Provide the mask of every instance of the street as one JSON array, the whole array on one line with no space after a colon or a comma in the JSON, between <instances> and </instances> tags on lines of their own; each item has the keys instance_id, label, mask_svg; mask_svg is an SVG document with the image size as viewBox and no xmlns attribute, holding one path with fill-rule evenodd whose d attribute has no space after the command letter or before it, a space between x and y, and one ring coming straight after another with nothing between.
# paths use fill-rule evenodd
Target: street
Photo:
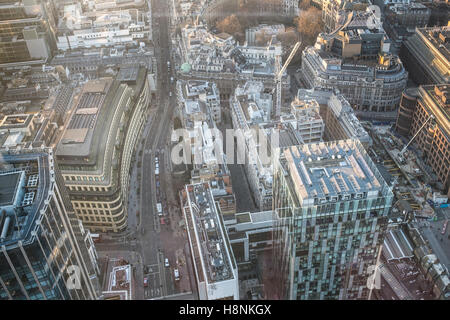
<instances>
[{"instance_id":1,"label":"street","mask_svg":"<svg viewBox=\"0 0 450 320\"><path fill-rule=\"evenodd\" d=\"M111 240L106 239L97 245L98 250L102 255L106 251L128 250L136 252L142 259L137 259L136 272L136 290L134 299L151 299L191 292L189 274L186 264L186 255L185 246L187 239L185 232L179 227L179 222L182 218L177 199L177 193L172 184L171 174L168 168L170 157L169 141L172 128L172 118L176 103L175 95L170 95L174 90L174 84L170 82L170 77L175 77L175 73L170 66L171 38L169 27L171 10L168 3L163 0L152 0L152 8L153 38L155 49L155 57L157 61L158 87L156 102L154 102L141 139L141 147L136 148L135 160L138 164L131 173L130 180L129 223L126 234L118 236L110 236ZM180 280L175 280L174 269L179 269ZM157 211L157 203L161 203L162 211L161 217ZM158 157L158 174L155 174L156 165L154 157ZM166 257L169 261L169 267L165 266ZM144 288L144 277L148 283Z\"/></svg>"}]
</instances>

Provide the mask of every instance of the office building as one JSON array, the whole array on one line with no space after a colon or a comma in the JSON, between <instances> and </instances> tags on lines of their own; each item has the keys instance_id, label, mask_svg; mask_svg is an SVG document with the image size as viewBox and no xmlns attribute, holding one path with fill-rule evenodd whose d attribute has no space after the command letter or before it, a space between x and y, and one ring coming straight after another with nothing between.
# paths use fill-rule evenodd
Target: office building
<instances>
[{"instance_id":1,"label":"office building","mask_svg":"<svg viewBox=\"0 0 450 320\"><path fill-rule=\"evenodd\" d=\"M20 149L11 148L8 151L2 148L0 156L0 294L0 300L54 300L78 299L83 300L97 299L99 294L97 256L89 231L84 229L81 221L77 220L67 195L51 149L41 148ZM76 272L80 274L77 280L72 276Z\"/></svg>"},{"instance_id":2,"label":"office building","mask_svg":"<svg viewBox=\"0 0 450 320\"><path fill-rule=\"evenodd\" d=\"M132 66L122 66L116 78L103 78L87 82L83 87L77 99L77 104L70 120L58 145L56 156L76 214L90 230L118 232L124 230L127 225L127 202L129 190L130 170L131 160L137 140L146 120L150 96L145 68Z\"/></svg>"},{"instance_id":3,"label":"office building","mask_svg":"<svg viewBox=\"0 0 450 320\"><path fill-rule=\"evenodd\" d=\"M333 89L338 89L345 97L355 110L366 112L386 112L396 110L402 93L407 83L408 74L403 67L402 63L398 57L388 55L380 56L378 61L374 63L368 63L363 60L356 63L355 62L337 58L324 52L319 52L316 48L309 47L303 51L302 68L302 72L307 84L311 88L315 88L319 87Z\"/></svg>"},{"instance_id":4,"label":"office building","mask_svg":"<svg viewBox=\"0 0 450 320\"><path fill-rule=\"evenodd\" d=\"M367 279L371 273L369 267L376 263L388 221L387 217L393 198L392 192L358 140L350 139L336 141L307 144L280 149L279 157L274 159L274 208L279 218L274 236L275 270L279 270L278 286L275 290L279 298L298 300L311 299L367 299L368 295Z\"/></svg>"},{"instance_id":5,"label":"office building","mask_svg":"<svg viewBox=\"0 0 450 320\"><path fill-rule=\"evenodd\" d=\"M322 14L322 19L324 26L324 30L327 32L332 32L345 23L347 16L350 12L360 11L364 12L371 3L367 0L357 0L353 1L349 0L321 0Z\"/></svg>"},{"instance_id":6,"label":"office building","mask_svg":"<svg viewBox=\"0 0 450 320\"><path fill-rule=\"evenodd\" d=\"M405 41L414 34L416 28L422 28L428 25L431 13L431 10L421 3L414 2L412 3L398 3L388 6L385 11L385 20L383 24L385 30L392 42L391 52L397 54L399 53L403 42Z\"/></svg>"},{"instance_id":7,"label":"office building","mask_svg":"<svg viewBox=\"0 0 450 320\"><path fill-rule=\"evenodd\" d=\"M291 102L291 114L286 116L282 116L280 121L283 123L289 123L292 127L300 135L302 143L309 143L322 141L325 125L320 113L320 106L316 100L300 100L297 98Z\"/></svg>"},{"instance_id":8,"label":"office building","mask_svg":"<svg viewBox=\"0 0 450 320\"><path fill-rule=\"evenodd\" d=\"M141 42L145 44L150 38L150 28L147 20L147 16L142 10L136 9L121 9L120 7L113 11L109 10L103 10L97 5L89 11L83 12L81 2L64 6L64 16L58 25L57 42L58 49L63 51L72 50L83 48L114 47L122 46L135 47L139 46Z\"/></svg>"},{"instance_id":9,"label":"office building","mask_svg":"<svg viewBox=\"0 0 450 320\"><path fill-rule=\"evenodd\" d=\"M200 300L239 300L239 290L237 266L224 224L213 197L209 183L199 183L201 184L186 185L181 196L182 205L193 265L195 280Z\"/></svg>"},{"instance_id":10,"label":"office building","mask_svg":"<svg viewBox=\"0 0 450 320\"><path fill-rule=\"evenodd\" d=\"M415 30L415 34L405 41L400 53L401 58L409 72L413 81L417 84L445 84L450 82L450 26L439 27L419 28Z\"/></svg>"},{"instance_id":11,"label":"office building","mask_svg":"<svg viewBox=\"0 0 450 320\"><path fill-rule=\"evenodd\" d=\"M354 109L359 110L361 115L372 117L378 112L390 112L397 108L401 94L406 85L408 74L405 70L401 61L397 56L390 54L390 41L384 31L378 18L372 12L350 12L346 17L346 22L336 30L330 33L320 33L314 47L307 47L302 54L302 61L301 74L306 85L310 88L321 88L338 89L344 96Z\"/></svg>"},{"instance_id":12,"label":"office building","mask_svg":"<svg viewBox=\"0 0 450 320\"><path fill-rule=\"evenodd\" d=\"M0 64L11 64L27 62L43 64L51 57L51 53L55 48L55 38L54 31L55 22L54 17L51 11L52 4L48 2L36 0L25 0L21 1L2 1L0 4Z\"/></svg>"},{"instance_id":13,"label":"office building","mask_svg":"<svg viewBox=\"0 0 450 320\"><path fill-rule=\"evenodd\" d=\"M436 174L440 182L443 184L444 192L450 195L450 99L450 85L444 84L440 85L427 85L419 87L419 95L413 116L410 131L410 136L416 134L421 127L425 124L425 126L418 134L414 141L422 152L426 160ZM435 119L429 119L432 115Z\"/></svg>"},{"instance_id":14,"label":"office building","mask_svg":"<svg viewBox=\"0 0 450 320\"><path fill-rule=\"evenodd\" d=\"M320 113L325 125L323 133L323 137L324 141L328 141L352 139L358 139L366 148L372 145L372 139L362 125L356 116L355 112L346 99L338 90L327 89L323 88L316 88L314 89L299 89L297 95L297 99L301 101L317 101L320 107Z\"/></svg>"},{"instance_id":15,"label":"office building","mask_svg":"<svg viewBox=\"0 0 450 320\"><path fill-rule=\"evenodd\" d=\"M201 108L206 113L210 115L213 121L217 124L221 123L222 113L220 102L220 94L216 84L212 82L197 80L191 80L183 81L181 80L177 82L177 94L178 102L181 106L181 104L197 103L202 105Z\"/></svg>"},{"instance_id":16,"label":"office building","mask_svg":"<svg viewBox=\"0 0 450 320\"><path fill-rule=\"evenodd\" d=\"M274 57L282 54L282 49L280 45L266 46L260 47L244 45L238 45L233 37L227 34L223 34L216 35L209 32L205 25L192 26L188 25L181 30L181 35L180 47L182 62L180 78L185 79L193 79L214 82L217 86L220 92L220 97L221 101L228 101L234 94L235 89L239 85L243 85L248 81L261 81L264 85L265 89L271 90L275 88L274 75L276 68ZM289 96L289 91L290 79L289 75L285 72L282 77L282 103L285 104Z\"/></svg>"}]
</instances>

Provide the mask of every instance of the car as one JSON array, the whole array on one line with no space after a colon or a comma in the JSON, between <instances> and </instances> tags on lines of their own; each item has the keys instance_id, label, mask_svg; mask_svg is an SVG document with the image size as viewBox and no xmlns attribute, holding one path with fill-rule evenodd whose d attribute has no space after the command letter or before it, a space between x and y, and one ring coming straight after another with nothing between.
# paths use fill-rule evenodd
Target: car
<instances>
[{"instance_id":1,"label":"car","mask_svg":"<svg viewBox=\"0 0 450 320\"><path fill-rule=\"evenodd\" d=\"M169 263L169 259L167 258L165 258L165 267L169 267L170 266Z\"/></svg>"},{"instance_id":2,"label":"car","mask_svg":"<svg viewBox=\"0 0 450 320\"><path fill-rule=\"evenodd\" d=\"M146 276L144 279L144 287L148 287L148 279Z\"/></svg>"},{"instance_id":3,"label":"car","mask_svg":"<svg viewBox=\"0 0 450 320\"><path fill-rule=\"evenodd\" d=\"M179 271L176 267L176 269L174 269L174 277L176 281L179 281L180 280L180 276Z\"/></svg>"}]
</instances>

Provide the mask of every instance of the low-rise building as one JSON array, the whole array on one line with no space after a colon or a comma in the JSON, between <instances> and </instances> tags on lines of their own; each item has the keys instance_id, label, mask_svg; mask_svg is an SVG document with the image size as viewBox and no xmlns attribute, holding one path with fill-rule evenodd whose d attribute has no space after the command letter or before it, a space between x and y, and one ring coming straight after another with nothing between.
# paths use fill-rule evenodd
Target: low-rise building
<instances>
[{"instance_id":1,"label":"low-rise building","mask_svg":"<svg viewBox=\"0 0 450 320\"><path fill-rule=\"evenodd\" d=\"M269 211L236 213L233 219L226 220L225 223L233 252L237 262L240 263L247 262L255 258L261 251L273 249L273 234L275 222L279 219L273 215L277 213L270 210Z\"/></svg>"},{"instance_id":2,"label":"low-rise building","mask_svg":"<svg viewBox=\"0 0 450 320\"><path fill-rule=\"evenodd\" d=\"M300 100L297 98L293 100L291 107L291 115L281 116L281 123L287 123L291 124L293 129L299 134L303 143L319 142L322 141L325 125L320 113L320 106L316 100Z\"/></svg>"},{"instance_id":3,"label":"low-rise building","mask_svg":"<svg viewBox=\"0 0 450 320\"><path fill-rule=\"evenodd\" d=\"M275 86L274 78L275 70L277 69L275 57L282 55L282 48L280 45L266 46L261 47L237 44L234 38L227 34L221 34L217 35L213 34L203 25L191 26L189 25L181 30L182 38L180 42L180 50L183 63L182 72L179 73L179 77L183 79L195 79L215 82L220 91L220 97L222 101L228 101L234 93L234 91L238 85L243 85L248 81L262 81L266 89L273 89ZM285 103L289 96L289 87L290 79L286 72L282 75L282 102Z\"/></svg>"},{"instance_id":4,"label":"low-rise building","mask_svg":"<svg viewBox=\"0 0 450 320\"><path fill-rule=\"evenodd\" d=\"M64 16L60 21L58 26L57 43L58 50L67 51L81 48L104 47L113 47L121 45L134 46L138 46L140 41L144 42L148 41L151 33L145 13L137 9L130 9L113 11L93 10L94 11L83 12L80 2L64 6Z\"/></svg>"},{"instance_id":5,"label":"low-rise building","mask_svg":"<svg viewBox=\"0 0 450 320\"><path fill-rule=\"evenodd\" d=\"M313 100L317 101L320 107L320 115L321 115L325 125L323 137L325 141L352 139L358 139L367 149L372 143L372 139L357 118L353 109L343 95L338 92L340 91L321 88L317 88L315 89L299 89L298 92L297 97L300 101L307 100Z\"/></svg>"},{"instance_id":6,"label":"low-rise building","mask_svg":"<svg viewBox=\"0 0 450 320\"><path fill-rule=\"evenodd\" d=\"M399 58L395 56L385 55L380 56L378 62L357 61L341 59L330 54L311 47L309 47L303 51L302 68L302 73L307 85L311 88L319 87L333 89L338 89L346 98L353 108L363 112L368 111L381 112L392 111L396 109L400 100L401 94L406 86L408 75Z\"/></svg>"},{"instance_id":7,"label":"low-rise building","mask_svg":"<svg viewBox=\"0 0 450 320\"><path fill-rule=\"evenodd\" d=\"M182 80L177 82L177 96L179 105L186 104L190 104L194 103L203 104L205 108L204 112L210 115L213 121L218 125L221 121L222 115L220 95L219 91L216 84L212 82L197 80L192 80L182 81Z\"/></svg>"},{"instance_id":8,"label":"low-rise building","mask_svg":"<svg viewBox=\"0 0 450 320\"><path fill-rule=\"evenodd\" d=\"M264 24L260 24L260 25L253 27L251 27L245 30L245 38L246 42L249 46L264 45L266 44L264 43L258 43L257 38L258 40L258 35L264 35L264 37L268 37L272 38L285 31L285 26L282 24L270 25Z\"/></svg>"},{"instance_id":9,"label":"low-rise building","mask_svg":"<svg viewBox=\"0 0 450 320\"><path fill-rule=\"evenodd\" d=\"M195 279L200 300L215 300L219 299L234 300L239 300L239 288L237 266L224 223L215 203L211 188L209 183L199 183L201 184L186 185L180 196L185 219L186 227L193 264Z\"/></svg>"}]
</instances>

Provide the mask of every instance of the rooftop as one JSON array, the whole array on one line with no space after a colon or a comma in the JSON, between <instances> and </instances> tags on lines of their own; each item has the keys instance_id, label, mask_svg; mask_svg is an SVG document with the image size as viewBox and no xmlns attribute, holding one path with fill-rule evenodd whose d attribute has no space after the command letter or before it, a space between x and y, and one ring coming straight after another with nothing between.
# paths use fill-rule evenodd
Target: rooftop
<instances>
[{"instance_id":1,"label":"rooftop","mask_svg":"<svg viewBox=\"0 0 450 320\"><path fill-rule=\"evenodd\" d=\"M439 119L443 121L443 124L446 123L448 124L450 121L450 85L428 85L421 87L433 101L436 105L438 109L433 111L434 115ZM450 133L450 128L447 127L447 125L444 125L447 129Z\"/></svg>"},{"instance_id":2,"label":"rooftop","mask_svg":"<svg viewBox=\"0 0 450 320\"><path fill-rule=\"evenodd\" d=\"M19 239L25 244L33 241L35 236L32 231L37 227L36 220L38 220L42 209L47 205L46 203L51 194L55 181L53 163L53 155L42 149L36 150L32 149L19 152L12 149L7 152L4 150L0 151L0 245L11 246L17 245Z\"/></svg>"},{"instance_id":3,"label":"rooftop","mask_svg":"<svg viewBox=\"0 0 450 320\"><path fill-rule=\"evenodd\" d=\"M194 254L194 262L196 266L197 273L201 273L208 283L212 283L234 279L235 278L234 271L236 267L233 254L229 242L228 237L225 231L222 220L218 212L209 183L198 183L200 184L187 185L185 188L187 195L188 212L186 214L188 222L188 228L189 238L192 246L198 249Z\"/></svg>"},{"instance_id":4,"label":"rooftop","mask_svg":"<svg viewBox=\"0 0 450 320\"><path fill-rule=\"evenodd\" d=\"M355 198L365 198L365 196L376 196L382 187L379 174L376 168L367 155L359 140L348 139L324 143L325 142L307 144L289 147L282 151L286 160L285 167L290 173L298 199L301 203L312 198L315 204L329 202L336 202L340 200L349 200Z\"/></svg>"},{"instance_id":5,"label":"rooftop","mask_svg":"<svg viewBox=\"0 0 450 320\"><path fill-rule=\"evenodd\" d=\"M25 128L29 125L33 118L33 115L29 114L18 114L16 115L8 115L4 117L2 121L0 121L0 130L4 130L20 128Z\"/></svg>"},{"instance_id":6,"label":"rooftop","mask_svg":"<svg viewBox=\"0 0 450 320\"><path fill-rule=\"evenodd\" d=\"M450 61L450 26L446 26L442 27L417 28L416 32L422 35L434 48L436 50L448 61Z\"/></svg>"},{"instance_id":7,"label":"rooftop","mask_svg":"<svg viewBox=\"0 0 450 320\"><path fill-rule=\"evenodd\" d=\"M93 80L85 84L77 105L69 123L59 144L57 152L57 156L73 156L78 157L82 156L87 157L90 155L94 133L96 130L100 134L106 131L104 127L105 123L100 123L99 119L101 115L107 113L107 108L112 108L112 106L105 103L109 90L113 83L112 78L103 78L105 79ZM100 127L99 123L102 125L101 132L98 128ZM112 90L110 96L116 94ZM99 147L96 144L95 148Z\"/></svg>"}]
</instances>

